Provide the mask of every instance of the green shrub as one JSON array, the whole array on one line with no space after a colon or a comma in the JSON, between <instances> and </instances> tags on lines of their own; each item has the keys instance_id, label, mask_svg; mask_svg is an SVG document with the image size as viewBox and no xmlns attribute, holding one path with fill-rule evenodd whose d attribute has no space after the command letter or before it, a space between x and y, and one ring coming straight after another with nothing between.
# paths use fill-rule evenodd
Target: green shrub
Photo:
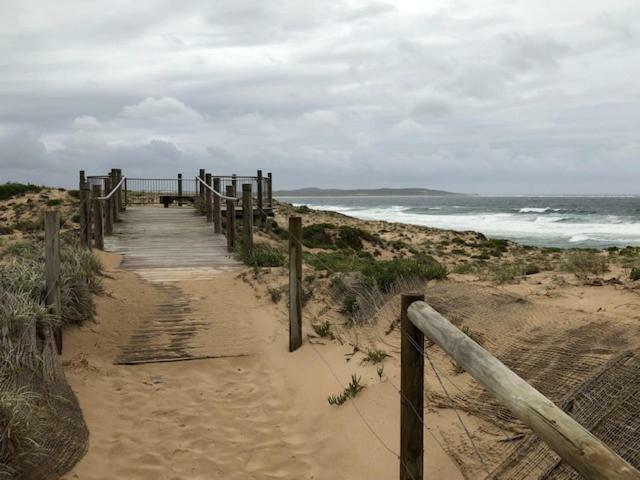
<instances>
[{"instance_id":1,"label":"green shrub","mask_svg":"<svg viewBox=\"0 0 640 480\"><path fill-rule=\"evenodd\" d=\"M4 184L0 184L0 200L4 200L14 196L23 194L29 192L37 193L41 191L44 187L31 184L25 184L10 182Z\"/></svg>"},{"instance_id":2,"label":"green shrub","mask_svg":"<svg viewBox=\"0 0 640 480\"><path fill-rule=\"evenodd\" d=\"M78 190L70 190L67 192L69 196L75 199L79 199L80 197L80 191Z\"/></svg>"},{"instance_id":3,"label":"green shrub","mask_svg":"<svg viewBox=\"0 0 640 480\"><path fill-rule=\"evenodd\" d=\"M370 260L362 258L351 253L337 252L320 252L316 254L311 254L305 251L304 256L306 263L310 265L317 270L327 270L333 272L356 272L361 270Z\"/></svg>"},{"instance_id":4,"label":"green shrub","mask_svg":"<svg viewBox=\"0 0 640 480\"><path fill-rule=\"evenodd\" d=\"M540 273L541 269L538 265L529 263L524 266L523 273L525 275L531 275L535 274Z\"/></svg>"},{"instance_id":5,"label":"green shrub","mask_svg":"<svg viewBox=\"0 0 640 480\"><path fill-rule=\"evenodd\" d=\"M351 316L355 315L359 310L360 308L357 297L353 294L349 294L344 297L342 303L342 307L341 311Z\"/></svg>"},{"instance_id":6,"label":"green shrub","mask_svg":"<svg viewBox=\"0 0 640 480\"><path fill-rule=\"evenodd\" d=\"M326 223L319 224L314 224L302 227L302 241L305 246L309 248L316 248L331 249L336 247L330 230L336 229L335 225Z\"/></svg>"},{"instance_id":7,"label":"green shrub","mask_svg":"<svg viewBox=\"0 0 640 480\"><path fill-rule=\"evenodd\" d=\"M619 253L620 256L631 257L639 256L638 255L639 250L637 247L627 246L620 250Z\"/></svg>"},{"instance_id":8,"label":"green shrub","mask_svg":"<svg viewBox=\"0 0 640 480\"><path fill-rule=\"evenodd\" d=\"M272 302L277 304L282 299L282 295L283 295L282 291L280 288L268 287L268 292L272 301Z\"/></svg>"},{"instance_id":9,"label":"green shrub","mask_svg":"<svg viewBox=\"0 0 640 480\"><path fill-rule=\"evenodd\" d=\"M398 281L404 278L418 278L424 280L440 279L446 277L447 273L446 268L430 256L425 255L420 257L395 259L384 261L376 261L368 263L362 270L363 275L374 281L383 292L387 292L391 291Z\"/></svg>"},{"instance_id":10,"label":"green shrub","mask_svg":"<svg viewBox=\"0 0 640 480\"><path fill-rule=\"evenodd\" d=\"M341 405L345 403L349 398L353 398L357 396L359 392L363 390L365 387L361 382L361 377L357 377L356 375L352 375L351 381L348 386L344 389L342 393L336 396L333 395L328 397L328 403L331 405Z\"/></svg>"},{"instance_id":11,"label":"green shrub","mask_svg":"<svg viewBox=\"0 0 640 480\"><path fill-rule=\"evenodd\" d=\"M317 335L321 337L330 337L332 336L331 331L331 326L329 322L325 320L325 322L318 324L312 324L312 327Z\"/></svg>"},{"instance_id":12,"label":"green shrub","mask_svg":"<svg viewBox=\"0 0 640 480\"><path fill-rule=\"evenodd\" d=\"M311 210L307 205L301 205L299 206L293 207L294 212L301 214L307 214L312 212L312 208Z\"/></svg>"},{"instance_id":13,"label":"green shrub","mask_svg":"<svg viewBox=\"0 0 640 480\"><path fill-rule=\"evenodd\" d=\"M62 199L49 199L48 201L47 199L46 205L51 207L52 206L58 206L63 204L63 203Z\"/></svg>"},{"instance_id":14,"label":"green shrub","mask_svg":"<svg viewBox=\"0 0 640 480\"><path fill-rule=\"evenodd\" d=\"M634 281L640 280L640 268L638 267L633 267L630 273L630 278L633 282Z\"/></svg>"},{"instance_id":15,"label":"green shrub","mask_svg":"<svg viewBox=\"0 0 640 480\"><path fill-rule=\"evenodd\" d=\"M256 267L280 267L284 265L286 261L286 257L280 250L265 243L255 243L249 265Z\"/></svg>"},{"instance_id":16,"label":"green shrub","mask_svg":"<svg viewBox=\"0 0 640 480\"><path fill-rule=\"evenodd\" d=\"M363 250L363 240L371 243L375 245L382 245L382 240L377 236L359 228L348 226L340 226L337 234L336 245L340 248L350 248L357 251Z\"/></svg>"},{"instance_id":17,"label":"green shrub","mask_svg":"<svg viewBox=\"0 0 640 480\"><path fill-rule=\"evenodd\" d=\"M568 254L564 260L564 266L565 270L576 275L579 278L585 278L591 275L601 275L607 271L608 271L608 263L607 258L597 252L589 251L583 251L577 250Z\"/></svg>"},{"instance_id":18,"label":"green shrub","mask_svg":"<svg viewBox=\"0 0 640 480\"><path fill-rule=\"evenodd\" d=\"M44 221L43 217L36 220L20 220L13 225L13 229L26 233L33 233L44 230Z\"/></svg>"},{"instance_id":19,"label":"green shrub","mask_svg":"<svg viewBox=\"0 0 640 480\"><path fill-rule=\"evenodd\" d=\"M362 362L368 362L373 364L377 364L383 362L389 355L385 351L377 349L368 350Z\"/></svg>"}]
</instances>

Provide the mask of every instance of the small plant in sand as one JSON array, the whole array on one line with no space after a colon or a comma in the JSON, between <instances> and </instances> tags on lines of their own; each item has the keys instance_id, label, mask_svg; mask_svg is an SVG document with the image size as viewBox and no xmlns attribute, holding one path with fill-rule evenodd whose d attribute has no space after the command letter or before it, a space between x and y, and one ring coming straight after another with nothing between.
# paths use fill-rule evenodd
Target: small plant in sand
<instances>
[{"instance_id":1,"label":"small plant in sand","mask_svg":"<svg viewBox=\"0 0 640 480\"><path fill-rule=\"evenodd\" d=\"M330 337L332 336L331 331L331 324L327 321L324 322L319 324L312 324L312 327L316 334L321 337Z\"/></svg>"},{"instance_id":2,"label":"small plant in sand","mask_svg":"<svg viewBox=\"0 0 640 480\"><path fill-rule=\"evenodd\" d=\"M368 362L373 364L377 364L383 362L389 355L385 351L378 349L373 349L367 351L365 356L362 362Z\"/></svg>"},{"instance_id":3,"label":"small plant in sand","mask_svg":"<svg viewBox=\"0 0 640 480\"><path fill-rule=\"evenodd\" d=\"M268 292L273 303L279 303L279 302L282 298L283 293L282 292L281 288L269 287Z\"/></svg>"},{"instance_id":4,"label":"small plant in sand","mask_svg":"<svg viewBox=\"0 0 640 480\"><path fill-rule=\"evenodd\" d=\"M345 296L342 302L342 307L341 311L351 316L355 315L359 311L360 307L356 296L352 294L348 294L350 295Z\"/></svg>"},{"instance_id":5,"label":"small plant in sand","mask_svg":"<svg viewBox=\"0 0 640 480\"><path fill-rule=\"evenodd\" d=\"M329 396L327 400L330 405L340 405L344 404L347 400L351 398L355 398L365 387L361 382L361 377L357 377L354 373L351 378L349 385L338 395L333 395Z\"/></svg>"},{"instance_id":6,"label":"small plant in sand","mask_svg":"<svg viewBox=\"0 0 640 480\"><path fill-rule=\"evenodd\" d=\"M377 367L377 374L380 380L381 381L382 381L384 374L384 365L381 365Z\"/></svg>"},{"instance_id":7,"label":"small plant in sand","mask_svg":"<svg viewBox=\"0 0 640 480\"><path fill-rule=\"evenodd\" d=\"M573 274L579 278L584 279L592 275L601 275L608 271L608 261L606 257L595 251L584 250L572 252L565 258L563 266L565 270Z\"/></svg>"},{"instance_id":8,"label":"small plant in sand","mask_svg":"<svg viewBox=\"0 0 640 480\"><path fill-rule=\"evenodd\" d=\"M629 276L632 281L635 281L640 280L640 267L633 267L631 271Z\"/></svg>"}]
</instances>

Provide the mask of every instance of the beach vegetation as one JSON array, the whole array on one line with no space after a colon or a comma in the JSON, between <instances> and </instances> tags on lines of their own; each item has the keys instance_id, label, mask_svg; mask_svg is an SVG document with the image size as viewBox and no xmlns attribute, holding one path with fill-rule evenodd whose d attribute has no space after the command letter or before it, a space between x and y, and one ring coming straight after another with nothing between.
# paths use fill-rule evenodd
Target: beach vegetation
<instances>
[{"instance_id":1,"label":"beach vegetation","mask_svg":"<svg viewBox=\"0 0 640 480\"><path fill-rule=\"evenodd\" d=\"M250 257L249 264L255 268L268 267L280 267L284 265L286 261L285 254L279 249L263 242L258 242L254 244L251 259Z\"/></svg>"},{"instance_id":2,"label":"beach vegetation","mask_svg":"<svg viewBox=\"0 0 640 480\"><path fill-rule=\"evenodd\" d=\"M360 307L357 296L352 294L348 294L343 298L342 303L341 311L347 315L352 316L356 314L360 309Z\"/></svg>"},{"instance_id":3,"label":"beach vegetation","mask_svg":"<svg viewBox=\"0 0 640 480\"><path fill-rule=\"evenodd\" d=\"M354 250L359 251L363 249L363 240L380 247L383 243L382 239L378 236L360 228L344 225L339 227L336 240L336 245L340 248L350 248Z\"/></svg>"},{"instance_id":4,"label":"beach vegetation","mask_svg":"<svg viewBox=\"0 0 640 480\"><path fill-rule=\"evenodd\" d=\"M320 323L313 323L312 326L313 329L316 334L321 337L332 337L331 328L331 324L327 321Z\"/></svg>"},{"instance_id":5,"label":"beach vegetation","mask_svg":"<svg viewBox=\"0 0 640 480\"><path fill-rule=\"evenodd\" d=\"M294 206L293 209L294 212L300 214L308 214L312 212L312 209L306 205L301 205L299 206Z\"/></svg>"},{"instance_id":6,"label":"beach vegetation","mask_svg":"<svg viewBox=\"0 0 640 480\"><path fill-rule=\"evenodd\" d=\"M629 276L632 281L635 281L640 280L640 267L635 267L631 269L630 274Z\"/></svg>"},{"instance_id":7,"label":"beach vegetation","mask_svg":"<svg viewBox=\"0 0 640 480\"><path fill-rule=\"evenodd\" d=\"M44 187L28 183L28 184L17 183L13 182L8 182L0 185L0 200L5 200L10 198L16 196L22 195L26 193L37 193L41 191Z\"/></svg>"},{"instance_id":8,"label":"beach vegetation","mask_svg":"<svg viewBox=\"0 0 640 480\"><path fill-rule=\"evenodd\" d=\"M337 395L333 395L329 396L327 400L330 405L334 405L338 406L343 404L350 399L356 397L365 387L365 385L361 383L361 377L357 377L354 373L351 378L351 381L343 391L343 392Z\"/></svg>"},{"instance_id":9,"label":"beach vegetation","mask_svg":"<svg viewBox=\"0 0 640 480\"><path fill-rule=\"evenodd\" d=\"M268 287L268 293L270 297L272 302L276 304L279 303L282 298L283 293L281 288L272 287Z\"/></svg>"},{"instance_id":10,"label":"beach vegetation","mask_svg":"<svg viewBox=\"0 0 640 480\"><path fill-rule=\"evenodd\" d=\"M79 199L80 197L80 191L76 189L71 189L73 190L68 190L67 193L69 196L75 199Z\"/></svg>"},{"instance_id":11,"label":"beach vegetation","mask_svg":"<svg viewBox=\"0 0 640 480\"><path fill-rule=\"evenodd\" d=\"M327 223L321 223L317 224L313 224L302 227L302 243L309 248L335 249L336 247L331 231L335 229L335 225Z\"/></svg>"},{"instance_id":12,"label":"beach vegetation","mask_svg":"<svg viewBox=\"0 0 640 480\"><path fill-rule=\"evenodd\" d=\"M377 349L367 350L364 359L363 357L363 362L368 362L374 364L378 364L384 361L389 355L383 350Z\"/></svg>"},{"instance_id":13,"label":"beach vegetation","mask_svg":"<svg viewBox=\"0 0 640 480\"><path fill-rule=\"evenodd\" d=\"M50 199L46 201L46 205L49 206L49 207L62 205L63 201L62 199Z\"/></svg>"},{"instance_id":14,"label":"beach vegetation","mask_svg":"<svg viewBox=\"0 0 640 480\"><path fill-rule=\"evenodd\" d=\"M608 271L608 262L607 258L596 251L577 250L569 253L564 259L563 266L566 271L575 275L576 277L584 279L592 275L601 275Z\"/></svg>"}]
</instances>

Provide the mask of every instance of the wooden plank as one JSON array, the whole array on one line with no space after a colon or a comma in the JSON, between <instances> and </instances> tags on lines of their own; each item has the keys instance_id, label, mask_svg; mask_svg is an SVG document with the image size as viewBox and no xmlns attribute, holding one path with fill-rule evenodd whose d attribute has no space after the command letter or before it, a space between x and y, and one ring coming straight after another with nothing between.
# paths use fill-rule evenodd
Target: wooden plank
<instances>
[{"instance_id":1,"label":"wooden plank","mask_svg":"<svg viewBox=\"0 0 640 480\"><path fill-rule=\"evenodd\" d=\"M60 240L59 236L60 220L60 215L59 211L47 211L45 214L45 259L46 281L46 303L52 314L59 318L62 312L61 306L60 289ZM62 354L62 331L59 325L54 331L54 337L58 353Z\"/></svg>"},{"instance_id":2,"label":"wooden plank","mask_svg":"<svg viewBox=\"0 0 640 480\"><path fill-rule=\"evenodd\" d=\"M174 357L133 360L123 360L114 362L113 365L136 365L158 363L178 362L185 361L203 360L210 359L218 359L229 358L244 357L251 356L248 354L233 354L231 355L202 355L198 356Z\"/></svg>"},{"instance_id":3,"label":"wooden plank","mask_svg":"<svg viewBox=\"0 0 640 480\"><path fill-rule=\"evenodd\" d=\"M422 351L424 343L423 333L409 321L407 312L410 305L417 301L424 301L424 294L401 295L401 379L400 446L400 480L423 480L423 454L424 445L423 432L424 402L424 360Z\"/></svg>"},{"instance_id":4,"label":"wooden plank","mask_svg":"<svg viewBox=\"0 0 640 480\"><path fill-rule=\"evenodd\" d=\"M525 381L424 302L415 302L408 309L408 317L412 323L437 344L474 378L481 384L519 419L527 425L557 454L587 480L640 480L640 473L636 469Z\"/></svg>"},{"instance_id":5,"label":"wooden plank","mask_svg":"<svg viewBox=\"0 0 640 480\"><path fill-rule=\"evenodd\" d=\"M302 222L301 217L293 216L289 218L289 255L290 259L289 274L289 351L292 352L298 349L302 344L302 247Z\"/></svg>"}]
</instances>

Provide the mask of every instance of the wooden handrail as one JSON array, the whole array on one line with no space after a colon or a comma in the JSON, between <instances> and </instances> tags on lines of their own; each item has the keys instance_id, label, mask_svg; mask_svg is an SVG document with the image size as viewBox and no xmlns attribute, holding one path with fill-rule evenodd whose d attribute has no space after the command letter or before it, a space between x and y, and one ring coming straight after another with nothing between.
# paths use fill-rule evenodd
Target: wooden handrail
<instances>
[{"instance_id":1,"label":"wooden handrail","mask_svg":"<svg viewBox=\"0 0 640 480\"><path fill-rule=\"evenodd\" d=\"M408 317L412 324L438 345L474 378L492 394L519 419L531 428L537 436L587 480L640 480L640 472L533 387L457 328L425 302L415 301L408 308Z\"/></svg>"}]
</instances>

